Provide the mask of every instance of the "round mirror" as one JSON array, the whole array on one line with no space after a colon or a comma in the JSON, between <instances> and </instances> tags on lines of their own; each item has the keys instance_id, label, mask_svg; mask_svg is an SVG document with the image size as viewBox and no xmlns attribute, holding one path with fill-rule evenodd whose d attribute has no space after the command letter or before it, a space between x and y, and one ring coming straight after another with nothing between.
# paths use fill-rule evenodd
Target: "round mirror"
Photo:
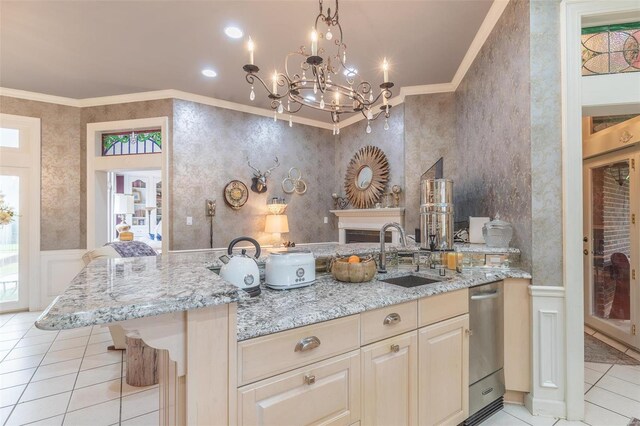
<instances>
[{"instance_id":1,"label":"round mirror","mask_svg":"<svg viewBox=\"0 0 640 426\"><path fill-rule=\"evenodd\" d=\"M372 180L373 174L372 169L368 166L363 166L360 170L356 178L356 185L359 189L363 190L367 189L370 185Z\"/></svg>"}]
</instances>

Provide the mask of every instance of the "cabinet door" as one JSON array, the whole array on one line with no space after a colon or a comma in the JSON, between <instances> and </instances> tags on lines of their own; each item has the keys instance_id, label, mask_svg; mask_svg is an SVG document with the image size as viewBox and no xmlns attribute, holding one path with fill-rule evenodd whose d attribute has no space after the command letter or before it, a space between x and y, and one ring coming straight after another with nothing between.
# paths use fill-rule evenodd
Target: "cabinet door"
<instances>
[{"instance_id":1,"label":"cabinet door","mask_svg":"<svg viewBox=\"0 0 640 426\"><path fill-rule=\"evenodd\" d=\"M368 426L379 425L417 425L417 373L418 369L417 348L417 332L415 331L363 347L361 351L362 361L363 387L363 424Z\"/></svg>"},{"instance_id":2,"label":"cabinet door","mask_svg":"<svg viewBox=\"0 0 640 426\"><path fill-rule=\"evenodd\" d=\"M429 326L419 330L419 425L457 425L468 417L469 375L469 344L467 331L469 327L469 315L464 315Z\"/></svg>"},{"instance_id":3,"label":"cabinet door","mask_svg":"<svg viewBox=\"0 0 640 426\"><path fill-rule=\"evenodd\" d=\"M360 351L355 351L264 380L238 389L238 425L349 425L360 420Z\"/></svg>"}]
</instances>

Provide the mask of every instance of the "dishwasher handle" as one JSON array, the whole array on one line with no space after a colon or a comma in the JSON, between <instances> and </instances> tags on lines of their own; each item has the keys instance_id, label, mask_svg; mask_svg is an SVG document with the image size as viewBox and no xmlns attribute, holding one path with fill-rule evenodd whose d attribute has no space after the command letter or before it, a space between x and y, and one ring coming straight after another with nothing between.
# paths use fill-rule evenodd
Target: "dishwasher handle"
<instances>
[{"instance_id":1,"label":"dishwasher handle","mask_svg":"<svg viewBox=\"0 0 640 426\"><path fill-rule=\"evenodd\" d=\"M470 300L480 300L493 299L498 297L499 295L499 291L497 290L493 290L491 291L482 292L474 294L470 298Z\"/></svg>"}]
</instances>

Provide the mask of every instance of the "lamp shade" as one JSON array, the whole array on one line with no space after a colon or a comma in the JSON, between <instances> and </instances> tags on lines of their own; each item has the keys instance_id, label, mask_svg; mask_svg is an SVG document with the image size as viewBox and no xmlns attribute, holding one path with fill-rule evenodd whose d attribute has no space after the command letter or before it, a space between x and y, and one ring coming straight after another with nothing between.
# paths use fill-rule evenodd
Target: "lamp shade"
<instances>
[{"instance_id":1,"label":"lamp shade","mask_svg":"<svg viewBox=\"0 0 640 426\"><path fill-rule=\"evenodd\" d=\"M266 215L265 233L285 233L289 232L288 220L286 215Z\"/></svg>"},{"instance_id":2,"label":"lamp shade","mask_svg":"<svg viewBox=\"0 0 640 426\"><path fill-rule=\"evenodd\" d=\"M133 195L121 194L115 194L114 207L114 214L134 214L134 200Z\"/></svg>"}]
</instances>

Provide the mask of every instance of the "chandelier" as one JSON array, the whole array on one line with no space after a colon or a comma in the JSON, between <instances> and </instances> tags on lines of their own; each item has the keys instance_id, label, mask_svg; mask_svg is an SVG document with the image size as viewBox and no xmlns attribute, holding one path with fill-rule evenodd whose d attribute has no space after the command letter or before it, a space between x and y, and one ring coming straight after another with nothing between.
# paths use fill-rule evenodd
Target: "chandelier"
<instances>
[{"instance_id":1,"label":"chandelier","mask_svg":"<svg viewBox=\"0 0 640 426\"><path fill-rule=\"evenodd\" d=\"M324 13L323 0L319 0L319 13L316 18L311 34L310 51L304 46L286 56L284 63L284 72L273 71L270 85L258 75L259 69L254 62L255 45L252 39L248 40L249 63L243 66L246 76L246 81L251 85L250 100L255 100L255 83L258 82L267 90L271 108L274 112L274 122L279 115L288 114L289 126L293 126L292 115L306 107L328 112L331 118L334 136L340 132L339 124L342 114L361 113L367 120L366 132L371 133L371 122L381 116L385 118L384 130L389 130L388 120L391 107L389 100L392 95L390 90L394 85L388 78L389 65L385 57L382 67L384 78L378 89L368 82L362 79L354 68L346 65L347 47L344 41L342 28L339 22L338 0L335 1L335 10L333 14L330 7ZM327 47L320 46L320 42Z\"/></svg>"}]
</instances>

